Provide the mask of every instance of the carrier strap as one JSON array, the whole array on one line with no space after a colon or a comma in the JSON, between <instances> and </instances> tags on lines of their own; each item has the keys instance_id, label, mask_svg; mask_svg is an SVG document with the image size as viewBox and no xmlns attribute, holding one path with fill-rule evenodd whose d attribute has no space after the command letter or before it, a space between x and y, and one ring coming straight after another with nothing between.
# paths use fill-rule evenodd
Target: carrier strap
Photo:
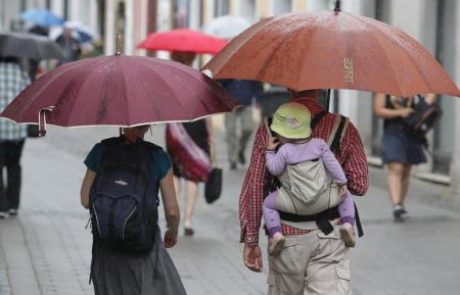
<instances>
[{"instance_id":1,"label":"carrier strap","mask_svg":"<svg viewBox=\"0 0 460 295\"><path fill-rule=\"evenodd\" d=\"M336 207L331 208L317 214L311 215L300 215L279 211L280 217L283 220L293 222L308 222L315 221L317 226L323 233L327 235L333 231L333 227L329 221L336 219L340 217L337 205ZM355 210L355 219L359 237L362 237L364 234L357 207L355 202L354 204Z\"/></svg>"}]
</instances>

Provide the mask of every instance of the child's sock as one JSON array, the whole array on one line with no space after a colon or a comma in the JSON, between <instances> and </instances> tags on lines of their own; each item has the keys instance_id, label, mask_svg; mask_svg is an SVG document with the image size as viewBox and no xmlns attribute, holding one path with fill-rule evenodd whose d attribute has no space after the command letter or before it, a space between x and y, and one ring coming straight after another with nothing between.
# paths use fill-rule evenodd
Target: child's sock
<instances>
[{"instance_id":1,"label":"child's sock","mask_svg":"<svg viewBox=\"0 0 460 295\"><path fill-rule=\"evenodd\" d=\"M281 232L281 228L280 226L276 226L274 227L268 229L268 230L271 237L276 233L279 232Z\"/></svg>"},{"instance_id":2,"label":"child's sock","mask_svg":"<svg viewBox=\"0 0 460 295\"><path fill-rule=\"evenodd\" d=\"M340 220L341 224L348 223L352 225L354 225L355 220L353 220L355 219L349 216L344 216L346 217L341 217Z\"/></svg>"}]
</instances>

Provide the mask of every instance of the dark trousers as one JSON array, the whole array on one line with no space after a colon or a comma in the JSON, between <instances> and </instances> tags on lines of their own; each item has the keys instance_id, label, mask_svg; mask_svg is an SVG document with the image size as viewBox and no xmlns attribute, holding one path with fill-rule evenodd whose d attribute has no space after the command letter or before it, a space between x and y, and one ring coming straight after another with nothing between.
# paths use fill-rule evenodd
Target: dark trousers
<instances>
[{"instance_id":1,"label":"dark trousers","mask_svg":"<svg viewBox=\"0 0 460 295\"><path fill-rule=\"evenodd\" d=\"M21 171L20 160L22 153L25 140L19 141L8 141L0 142L0 211L6 211L10 209L18 209L21 183Z\"/></svg>"}]
</instances>

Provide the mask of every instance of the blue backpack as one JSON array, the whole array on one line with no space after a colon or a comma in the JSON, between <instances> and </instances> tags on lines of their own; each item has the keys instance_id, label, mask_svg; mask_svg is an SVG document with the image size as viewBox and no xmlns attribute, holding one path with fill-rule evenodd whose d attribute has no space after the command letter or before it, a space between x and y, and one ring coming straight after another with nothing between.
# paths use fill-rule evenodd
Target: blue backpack
<instances>
[{"instance_id":1,"label":"blue backpack","mask_svg":"<svg viewBox=\"0 0 460 295\"><path fill-rule=\"evenodd\" d=\"M157 208L159 203L158 199L159 179L153 179L153 151L161 148L153 144L140 140L135 143L125 143L123 136L116 138L110 138L102 141L104 152L101 168L96 177L90 192L90 207L92 231L95 241L105 246L130 252L145 252L151 250L158 228L157 222L158 216Z\"/></svg>"}]
</instances>

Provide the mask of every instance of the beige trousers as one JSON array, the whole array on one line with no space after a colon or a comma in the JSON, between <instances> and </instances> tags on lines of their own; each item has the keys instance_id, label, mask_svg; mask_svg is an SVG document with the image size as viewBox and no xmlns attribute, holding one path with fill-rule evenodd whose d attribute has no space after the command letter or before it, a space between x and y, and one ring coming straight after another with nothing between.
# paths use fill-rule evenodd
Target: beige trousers
<instances>
[{"instance_id":1,"label":"beige trousers","mask_svg":"<svg viewBox=\"0 0 460 295\"><path fill-rule=\"evenodd\" d=\"M346 295L351 294L350 279L350 274L349 251L340 237L337 225L333 232L326 236L319 229L305 235L293 236L286 236L286 242L284 248L278 256L269 256L269 271L267 283L269 284L268 295L310 295L314 294L329 295Z\"/></svg>"}]
</instances>

